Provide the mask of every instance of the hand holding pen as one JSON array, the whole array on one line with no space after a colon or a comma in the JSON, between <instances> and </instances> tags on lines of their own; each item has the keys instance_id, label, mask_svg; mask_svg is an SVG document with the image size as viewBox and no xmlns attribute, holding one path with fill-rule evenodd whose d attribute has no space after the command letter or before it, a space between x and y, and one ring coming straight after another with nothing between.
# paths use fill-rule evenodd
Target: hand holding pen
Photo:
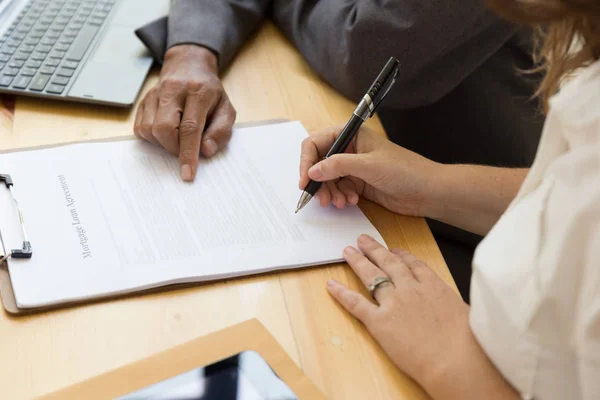
<instances>
[{"instance_id":1,"label":"hand holding pen","mask_svg":"<svg viewBox=\"0 0 600 400\"><path fill-rule=\"evenodd\" d=\"M378 107L390 91L395 81L399 71L399 62L394 58L390 58L353 113L350 119L325 156L326 159L334 155L344 153L348 146L352 141L359 130L363 122L374 115ZM304 207L315 195L321 186L322 182L310 180L304 189L297 206L296 213Z\"/></svg>"}]
</instances>

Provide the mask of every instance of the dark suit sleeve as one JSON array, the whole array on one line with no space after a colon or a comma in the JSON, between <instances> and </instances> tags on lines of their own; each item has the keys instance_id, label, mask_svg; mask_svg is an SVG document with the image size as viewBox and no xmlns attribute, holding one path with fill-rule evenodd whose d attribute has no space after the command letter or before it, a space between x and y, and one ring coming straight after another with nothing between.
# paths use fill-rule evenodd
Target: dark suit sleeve
<instances>
[{"instance_id":1,"label":"dark suit sleeve","mask_svg":"<svg viewBox=\"0 0 600 400\"><path fill-rule=\"evenodd\" d=\"M363 95L389 57L394 56L401 61L401 72L395 87L384 104L394 108L414 108L434 103L451 91L501 47L516 31L515 27L503 22L485 7L485 2L480 0L363 0L359 1L321 0L297 13L292 21L277 20L278 25L296 45L313 68L334 87L356 102Z\"/></svg>"},{"instance_id":2,"label":"dark suit sleeve","mask_svg":"<svg viewBox=\"0 0 600 400\"><path fill-rule=\"evenodd\" d=\"M264 19L267 8L272 0L171 0L171 6L168 24L167 48L181 44L197 44L209 48L219 55L219 68L227 66L243 43L260 25Z\"/></svg>"}]
</instances>

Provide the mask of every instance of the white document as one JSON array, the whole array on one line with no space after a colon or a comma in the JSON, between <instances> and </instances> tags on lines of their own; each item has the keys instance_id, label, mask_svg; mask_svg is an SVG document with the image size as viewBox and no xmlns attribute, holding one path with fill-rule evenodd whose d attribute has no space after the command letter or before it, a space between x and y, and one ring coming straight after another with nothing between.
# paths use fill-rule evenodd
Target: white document
<instances>
[{"instance_id":1,"label":"white document","mask_svg":"<svg viewBox=\"0 0 600 400\"><path fill-rule=\"evenodd\" d=\"M138 140L77 144L54 148L0 155L0 173L8 173L13 177L15 193L23 209L26 229L33 249L33 258L26 260L11 259L8 265L18 307L30 308L126 293L170 284L211 280L340 261L343 248L354 243L360 234L367 233L383 243L381 236L357 207L343 209L321 208L315 200L297 214L293 213L300 193L297 187L301 142L308 135L299 122L282 124L236 129L227 150L212 159L202 161L193 185L180 181L178 160L157 147ZM16 210L6 189L0 186L0 226L7 249L20 247L22 240Z\"/></svg>"}]
</instances>

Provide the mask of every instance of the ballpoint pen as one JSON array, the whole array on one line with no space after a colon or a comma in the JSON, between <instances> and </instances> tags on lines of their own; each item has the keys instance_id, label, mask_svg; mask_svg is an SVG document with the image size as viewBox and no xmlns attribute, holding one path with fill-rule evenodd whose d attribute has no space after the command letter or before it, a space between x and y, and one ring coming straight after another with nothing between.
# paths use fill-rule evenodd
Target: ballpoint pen
<instances>
[{"instance_id":1,"label":"ballpoint pen","mask_svg":"<svg viewBox=\"0 0 600 400\"><path fill-rule=\"evenodd\" d=\"M350 119L327 153L324 158L327 158L333 155L343 153L351 142L361 126L368 118L372 117L381 103L390 91L396 80L399 70L399 61L392 56L388 61L354 111ZM311 180L305 188L298 202L296 212L300 211L313 197L316 194L322 183Z\"/></svg>"}]
</instances>

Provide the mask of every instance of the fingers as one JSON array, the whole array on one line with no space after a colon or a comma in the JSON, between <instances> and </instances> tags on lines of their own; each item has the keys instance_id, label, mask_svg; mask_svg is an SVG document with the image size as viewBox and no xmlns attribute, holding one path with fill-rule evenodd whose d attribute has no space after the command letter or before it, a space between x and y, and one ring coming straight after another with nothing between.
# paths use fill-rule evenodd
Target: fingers
<instances>
[{"instance_id":1,"label":"fingers","mask_svg":"<svg viewBox=\"0 0 600 400\"><path fill-rule=\"evenodd\" d=\"M319 199L321 207L325 207L330 205L331 203L331 194L329 189L327 185L321 185L320 190L316 193L316 197Z\"/></svg>"},{"instance_id":2,"label":"fingers","mask_svg":"<svg viewBox=\"0 0 600 400\"><path fill-rule=\"evenodd\" d=\"M225 94L216 109L206 130L203 136L201 147L201 154L205 157L211 157L226 146L230 140L232 135L232 130L236 117L236 111Z\"/></svg>"},{"instance_id":3,"label":"fingers","mask_svg":"<svg viewBox=\"0 0 600 400\"><path fill-rule=\"evenodd\" d=\"M188 95L179 127L179 135L177 152L178 152L181 171L181 178L185 181L193 181L196 175L199 159L202 136L205 126L207 109L204 101L203 96L200 92L195 92Z\"/></svg>"},{"instance_id":4,"label":"fingers","mask_svg":"<svg viewBox=\"0 0 600 400\"><path fill-rule=\"evenodd\" d=\"M301 148L301 155L299 169L300 180L299 181L299 188L302 189L309 183L308 170L320 160L321 160L328 150L327 145L328 143L330 148L335 139L329 140L329 137L323 137L322 135L316 136L317 135L306 138L302 143Z\"/></svg>"},{"instance_id":5,"label":"fingers","mask_svg":"<svg viewBox=\"0 0 600 400\"><path fill-rule=\"evenodd\" d=\"M327 153L343 129L343 125L337 127L333 127L319 133L312 135L303 141L302 148L300 166L300 179L299 186L302 190L311 178L317 180L312 176L308 177L308 170L320 161ZM362 127L359 133L349 146L345 155L356 153L367 153L373 150L377 142L380 138L368 129ZM349 172L341 175L339 174L332 178L317 179L321 181L338 178L339 176L353 175ZM338 155L329 158L329 160L339 157ZM365 160L359 157L354 160ZM358 146L359 140L362 145ZM347 159L352 161L352 158ZM362 178L361 176L355 175L356 176Z\"/></svg>"},{"instance_id":6,"label":"fingers","mask_svg":"<svg viewBox=\"0 0 600 400\"><path fill-rule=\"evenodd\" d=\"M142 124L143 116L144 103L142 100L139 105L137 110L136 113L134 124L134 133L137 138L142 139L143 139L140 132L141 122Z\"/></svg>"},{"instance_id":7,"label":"fingers","mask_svg":"<svg viewBox=\"0 0 600 400\"><path fill-rule=\"evenodd\" d=\"M348 205L354 205L358 204L360 196L355 182L349 179L345 178L337 182L338 183L331 181L323 183L316 195L319 200L321 206L324 207L328 206L333 203L336 207L341 209Z\"/></svg>"},{"instance_id":8,"label":"fingers","mask_svg":"<svg viewBox=\"0 0 600 400\"><path fill-rule=\"evenodd\" d=\"M318 151L312 142L313 138L309 137L304 139L301 146L301 154L299 168L299 177L300 177L298 186L301 191L308 185L310 178L308 178L308 169L314 165L318 161L319 157Z\"/></svg>"},{"instance_id":9,"label":"fingers","mask_svg":"<svg viewBox=\"0 0 600 400\"><path fill-rule=\"evenodd\" d=\"M158 92L157 88L152 88L147 94L142 104L138 110L138 115L135 117L138 125L138 136L152 143L158 144L158 141L153 137L152 130L158 106Z\"/></svg>"},{"instance_id":10,"label":"fingers","mask_svg":"<svg viewBox=\"0 0 600 400\"><path fill-rule=\"evenodd\" d=\"M368 157L364 155L346 154L333 156L326 160L320 161L329 149L341 131L341 127L335 127L318 134L313 135L303 141L301 155L299 171L300 175L299 188L304 189L311 179L322 182L331 181L353 174L349 173L355 169L362 168L361 166ZM321 206L328 206L331 202L338 208L343 208L349 204L356 205L359 200L359 194L356 182L343 179L336 183L326 182L321 188L318 194ZM349 163L358 165L348 166ZM348 158L339 156L348 156Z\"/></svg>"},{"instance_id":11,"label":"fingers","mask_svg":"<svg viewBox=\"0 0 600 400\"><path fill-rule=\"evenodd\" d=\"M364 285L367 287L371 285L377 277L389 277L386 273L380 269L356 249L350 246L344 249L343 255L345 259ZM383 284L374 293L376 299L380 304L384 303L387 296L394 290L394 286L390 284Z\"/></svg>"},{"instance_id":12,"label":"fingers","mask_svg":"<svg viewBox=\"0 0 600 400\"><path fill-rule=\"evenodd\" d=\"M310 136L314 145L318 151L322 158L328 152L335 141L343 129L343 124L338 126L333 126L314 134Z\"/></svg>"},{"instance_id":13,"label":"fingers","mask_svg":"<svg viewBox=\"0 0 600 400\"><path fill-rule=\"evenodd\" d=\"M346 198L347 205L348 204L354 205L358 204L359 198L358 190L356 184L353 180L346 178L342 178L337 184L338 189L343 193Z\"/></svg>"},{"instance_id":14,"label":"fingers","mask_svg":"<svg viewBox=\"0 0 600 400\"><path fill-rule=\"evenodd\" d=\"M362 322L366 324L373 314L377 312L377 306L376 306L359 293L350 290L335 280L329 280L327 283L327 288L329 292L349 313Z\"/></svg>"},{"instance_id":15,"label":"fingers","mask_svg":"<svg viewBox=\"0 0 600 400\"><path fill-rule=\"evenodd\" d=\"M373 179L369 179L371 170L369 161L370 157L365 154L344 154L337 154L319 162L308 170L308 178L322 182L332 180L348 176L353 176L368 182Z\"/></svg>"},{"instance_id":16,"label":"fingers","mask_svg":"<svg viewBox=\"0 0 600 400\"><path fill-rule=\"evenodd\" d=\"M167 52L160 76L160 83L150 90L139 109L134 126L134 131L138 136L161 145L169 152L179 157L182 178L190 182L195 177L201 150L205 156L211 156L228 143L232 133L231 129L235 118L235 112L218 77L216 54L202 46L188 45L181 45L170 48ZM206 135L202 136L206 127Z\"/></svg>"},{"instance_id":17,"label":"fingers","mask_svg":"<svg viewBox=\"0 0 600 400\"><path fill-rule=\"evenodd\" d=\"M299 186L302 190L308 183L310 178L308 178L308 170L325 156L335 141L341 131L342 127L333 127L319 133L311 135L303 141L301 149L300 172L300 179Z\"/></svg>"},{"instance_id":18,"label":"fingers","mask_svg":"<svg viewBox=\"0 0 600 400\"><path fill-rule=\"evenodd\" d=\"M385 272L396 282L403 278L415 278L412 273L410 268L405 264L401 257L389 251L370 236L366 235L361 235L358 239L358 244L359 248L370 261Z\"/></svg>"},{"instance_id":19,"label":"fingers","mask_svg":"<svg viewBox=\"0 0 600 400\"><path fill-rule=\"evenodd\" d=\"M170 153L177 156L179 153L179 143L178 130L182 118L182 114L186 101L186 95L184 87L184 83L173 80L166 80L162 85L158 93L158 108L152 128L152 134L160 144Z\"/></svg>"},{"instance_id":20,"label":"fingers","mask_svg":"<svg viewBox=\"0 0 600 400\"><path fill-rule=\"evenodd\" d=\"M346 204L346 198L344 194L339 190L335 182L331 181L329 181L324 183L327 187L331 195L331 201L334 205L336 207L340 209L344 208Z\"/></svg>"},{"instance_id":21,"label":"fingers","mask_svg":"<svg viewBox=\"0 0 600 400\"><path fill-rule=\"evenodd\" d=\"M407 251L402 249L395 248L390 251L400 257L404 263L404 264L408 266L412 273L418 281L422 282L425 280L433 278L438 276L426 264Z\"/></svg>"}]
</instances>

